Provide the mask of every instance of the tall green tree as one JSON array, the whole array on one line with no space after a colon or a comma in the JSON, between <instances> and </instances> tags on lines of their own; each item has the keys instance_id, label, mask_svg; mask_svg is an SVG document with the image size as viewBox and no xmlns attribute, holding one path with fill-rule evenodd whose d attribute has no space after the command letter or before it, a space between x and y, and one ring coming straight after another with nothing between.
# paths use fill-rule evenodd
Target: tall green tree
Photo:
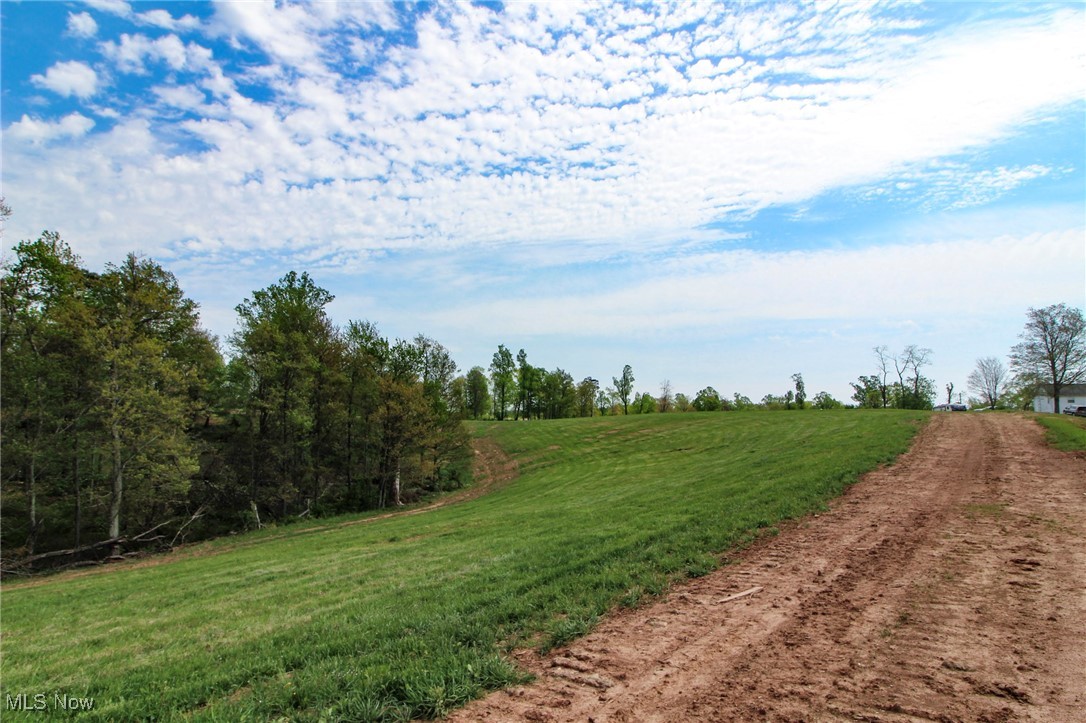
<instances>
[{"instance_id":1,"label":"tall green tree","mask_svg":"<svg viewBox=\"0 0 1086 723\"><path fill-rule=\"evenodd\" d=\"M1011 367L1021 380L1030 382L1036 387L1043 385L1051 387L1055 413L1061 412L1060 402L1062 390L1068 385L1086 380L1086 322L1082 310L1061 303L1038 309L1032 308L1028 310L1025 328L1019 337L1022 341L1011 349Z\"/></svg>"},{"instance_id":2,"label":"tall green tree","mask_svg":"<svg viewBox=\"0 0 1086 723\"><path fill-rule=\"evenodd\" d=\"M255 292L236 307L240 327L230 340L238 356L247 366L253 378L252 393L246 406L249 425L254 435L254 462L250 487L260 497L250 501L255 505L264 505L281 517L308 498L310 505L321 493L313 447L320 428L328 425L316 401L324 351L332 342L334 331L325 308L334 299L333 295L316 285L308 274L291 271L276 284Z\"/></svg>"},{"instance_id":3,"label":"tall green tree","mask_svg":"<svg viewBox=\"0 0 1086 723\"><path fill-rule=\"evenodd\" d=\"M491 378L493 386L494 415L497 420L504 420L510 403L516 394L515 367L512 353L503 345L499 345L498 350L494 355L490 367Z\"/></svg>"},{"instance_id":4,"label":"tall green tree","mask_svg":"<svg viewBox=\"0 0 1086 723\"><path fill-rule=\"evenodd\" d=\"M117 538L122 534L122 511L126 506L143 526L167 516L172 506L183 500L198 465L195 446L187 432L200 405L192 390L202 388L217 355L212 338L200 327L196 303L185 297L175 277L155 262L131 254L119 265L108 265L91 289L91 304L97 319L95 340L100 350L101 367L98 371L96 410L108 455L110 471L109 538Z\"/></svg>"},{"instance_id":5,"label":"tall green tree","mask_svg":"<svg viewBox=\"0 0 1086 723\"><path fill-rule=\"evenodd\" d=\"M804 381L801 373L796 373L791 376L794 383L796 404L799 409L804 409L806 404L806 393Z\"/></svg>"},{"instance_id":6,"label":"tall green tree","mask_svg":"<svg viewBox=\"0 0 1086 723\"><path fill-rule=\"evenodd\" d=\"M691 405L695 411L721 411L722 405L721 397L718 391L710 386L699 391L692 402Z\"/></svg>"},{"instance_id":7,"label":"tall green tree","mask_svg":"<svg viewBox=\"0 0 1086 723\"><path fill-rule=\"evenodd\" d=\"M530 419L537 406L542 377L541 370L528 363L526 351L522 348L517 355L517 398L514 415L518 419L523 413L524 419Z\"/></svg>"},{"instance_id":8,"label":"tall green tree","mask_svg":"<svg viewBox=\"0 0 1086 723\"><path fill-rule=\"evenodd\" d=\"M851 399L856 402L858 406L869 408L880 408L885 406L886 389L877 376L871 376L861 375L856 382L850 383L854 391Z\"/></svg>"},{"instance_id":9,"label":"tall green tree","mask_svg":"<svg viewBox=\"0 0 1086 723\"><path fill-rule=\"evenodd\" d=\"M469 371L466 378L466 407L472 419L479 419L484 416L490 403L490 393L485 370L477 365Z\"/></svg>"},{"instance_id":10,"label":"tall green tree","mask_svg":"<svg viewBox=\"0 0 1086 723\"><path fill-rule=\"evenodd\" d=\"M44 522L39 510L43 479L57 480L69 457L64 437L79 441L79 423L84 423L92 405L87 372L93 368L94 360L88 353L86 341L92 323L85 301L87 277L78 258L55 232L44 232L37 241L20 243L11 262L5 263L3 284L0 288L0 345L3 373L3 403L0 407L0 430L3 440L2 470L5 483L18 481L16 495L8 483L4 500L9 510L21 504L25 509L25 546L27 554L33 554ZM78 474L72 484L79 488ZM12 527L9 513L7 528Z\"/></svg>"},{"instance_id":11,"label":"tall green tree","mask_svg":"<svg viewBox=\"0 0 1086 723\"><path fill-rule=\"evenodd\" d=\"M591 377L586 377L577 385L576 394L576 399L577 413L579 417L592 417L596 412L596 401L599 391L599 381Z\"/></svg>"},{"instance_id":12,"label":"tall green tree","mask_svg":"<svg viewBox=\"0 0 1086 723\"><path fill-rule=\"evenodd\" d=\"M562 369L557 369L551 372L544 370L538 370L541 379L539 395L539 406L544 417L551 419L567 418L574 415L577 402L577 392L573 377Z\"/></svg>"},{"instance_id":13,"label":"tall green tree","mask_svg":"<svg viewBox=\"0 0 1086 723\"><path fill-rule=\"evenodd\" d=\"M631 366L627 364L624 367L621 376L613 378L616 392L622 404L624 414L628 414L628 409L629 403L633 389L633 384L635 380Z\"/></svg>"}]
</instances>

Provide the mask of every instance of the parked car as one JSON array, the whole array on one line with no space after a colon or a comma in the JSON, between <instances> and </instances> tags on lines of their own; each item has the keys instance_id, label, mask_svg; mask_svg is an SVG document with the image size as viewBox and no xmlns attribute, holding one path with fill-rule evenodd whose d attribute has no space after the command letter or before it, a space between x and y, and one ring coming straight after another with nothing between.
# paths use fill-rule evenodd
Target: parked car
<instances>
[{"instance_id":1,"label":"parked car","mask_svg":"<svg viewBox=\"0 0 1086 723\"><path fill-rule=\"evenodd\" d=\"M1063 408L1062 413L1070 415L1075 415L1078 410L1083 408L1076 404L1068 404Z\"/></svg>"},{"instance_id":2,"label":"parked car","mask_svg":"<svg viewBox=\"0 0 1086 723\"><path fill-rule=\"evenodd\" d=\"M1074 416L1086 417L1086 406L1078 406L1073 413Z\"/></svg>"}]
</instances>

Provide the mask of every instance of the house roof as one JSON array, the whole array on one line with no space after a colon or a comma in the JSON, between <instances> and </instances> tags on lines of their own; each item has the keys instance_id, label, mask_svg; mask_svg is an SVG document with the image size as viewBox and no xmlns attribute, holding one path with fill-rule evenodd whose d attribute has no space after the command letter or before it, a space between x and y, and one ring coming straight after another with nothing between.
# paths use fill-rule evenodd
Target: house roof
<instances>
[{"instance_id":1,"label":"house roof","mask_svg":"<svg viewBox=\"0 0 1086 723\"><path fill-rule=\"evenodd\" d=\"M1061 399L1068 396L1086 396L1086 384L1069 384L1061 387L1060 392ZM1053 388L1051 384L1038 386L1035 396L1039 396L1053 397Z\"/></svg>"}]
</instances>

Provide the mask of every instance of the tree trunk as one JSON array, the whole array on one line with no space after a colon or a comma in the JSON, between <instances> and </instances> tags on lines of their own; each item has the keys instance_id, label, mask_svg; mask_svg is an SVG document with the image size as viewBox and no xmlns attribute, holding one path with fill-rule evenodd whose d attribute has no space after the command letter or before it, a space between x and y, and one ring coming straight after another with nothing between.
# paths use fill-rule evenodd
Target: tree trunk
<instances>
[{"instance_id":1,"label":"tree trunk","mask_svg":"<svg viewBox=\"0 0 1086 723\"><path fill-rule=\"evenodd\" d=\"M29 555L33 555L38 528L36 504L36 452L31 455L25 490L28 502L28 526L26 547Z\"/></svg>"},{"instance_id":2,"label":"tree trunk","mask_svg":"<svg viewBox=\"0 0 1086 723\"><path fill-rule=\"evenodd\" d=\"M78 437L75 446L75 453L73 461L73 470L75 498L75 519L74 523L75 529L75 540L74 547L78 549L81 545L82 509L80 472L79 467L79 460Z\"/></svg>"},{"instance_id":3,"label":"tree trunk","mask_svg":"<svg viewBox=\"0 0 1086 723\"><path fill-rule=\"evenodd\" d=\"M113 451L113 478L109 517L109 535L111 539L120 537L120 518L123 489L123 470L119 424L115 421L112 427ZM120 556L120 543L113 545L111 555L115 557Z\"/></svg>"},{"instance_id":4,"label":"tree trunk","mask_svg":"<svg viewBox=\"0 0 1086 723\"><path fill-rule=\"evenodd\" d=\"M402 506L402 502L400 498L401 474L401 464L400 457L397 455L396 466L396 470L392 488L392 502L393 506Z\"/></svg>"}]
</instances>

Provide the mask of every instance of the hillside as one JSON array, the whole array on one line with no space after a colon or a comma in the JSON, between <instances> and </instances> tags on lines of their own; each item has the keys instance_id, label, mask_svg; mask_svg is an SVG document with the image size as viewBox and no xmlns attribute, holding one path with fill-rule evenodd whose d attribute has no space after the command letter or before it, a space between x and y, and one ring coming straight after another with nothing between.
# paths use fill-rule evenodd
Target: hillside
<instances>
[{"instance_id":1,"label":"hillside","mask_svg":"<svg viewBox=\"0 0 1086 723\"><path fill-rule=\"evenodd\" d=\"M436 716L484 692L522 679L506 652L523 644L548 648L584 633L604 611L664 591L672 579L705 574L717 565L720 553L773 531L778 520L820 508L859 474L903 453L925 415L901 412L812 412L807 413L663 415L475 425L473 433L513 458L506 466L507 482L488 494L416 514L393 515L361 524L327 522L224 540L146 564L3 585L3 679L0 697L43 694L52 710L56 694L94 699L90 717L104 720L143 717L233 720L248 717L390 719Z\"/></svg>"},{"instance_id":2,"label":"hillside","mask_svg":"<svg viewBox=\"0 0 1086 723\"><path fill-rule=\"evenodd\" d=\"M533 683L487 696L452 714L450 722L533 720L560 723L640 721L886 721L1043 721L1047 723L1082 723L1086 709L1086 544L1086 458L1081 441L1068 454L1049 448L1038 425L1022 414L934 414L909 451L891 466L866 475L820 514L783 525L779 533L739 552L731 564L673 589L652 603L608 615L590 634L544 656L526 652L517 657L537 678ZM1084 430L1070 419L1046 415L1038 420L1073 434Z\"/></svg>"}]
</instances>

